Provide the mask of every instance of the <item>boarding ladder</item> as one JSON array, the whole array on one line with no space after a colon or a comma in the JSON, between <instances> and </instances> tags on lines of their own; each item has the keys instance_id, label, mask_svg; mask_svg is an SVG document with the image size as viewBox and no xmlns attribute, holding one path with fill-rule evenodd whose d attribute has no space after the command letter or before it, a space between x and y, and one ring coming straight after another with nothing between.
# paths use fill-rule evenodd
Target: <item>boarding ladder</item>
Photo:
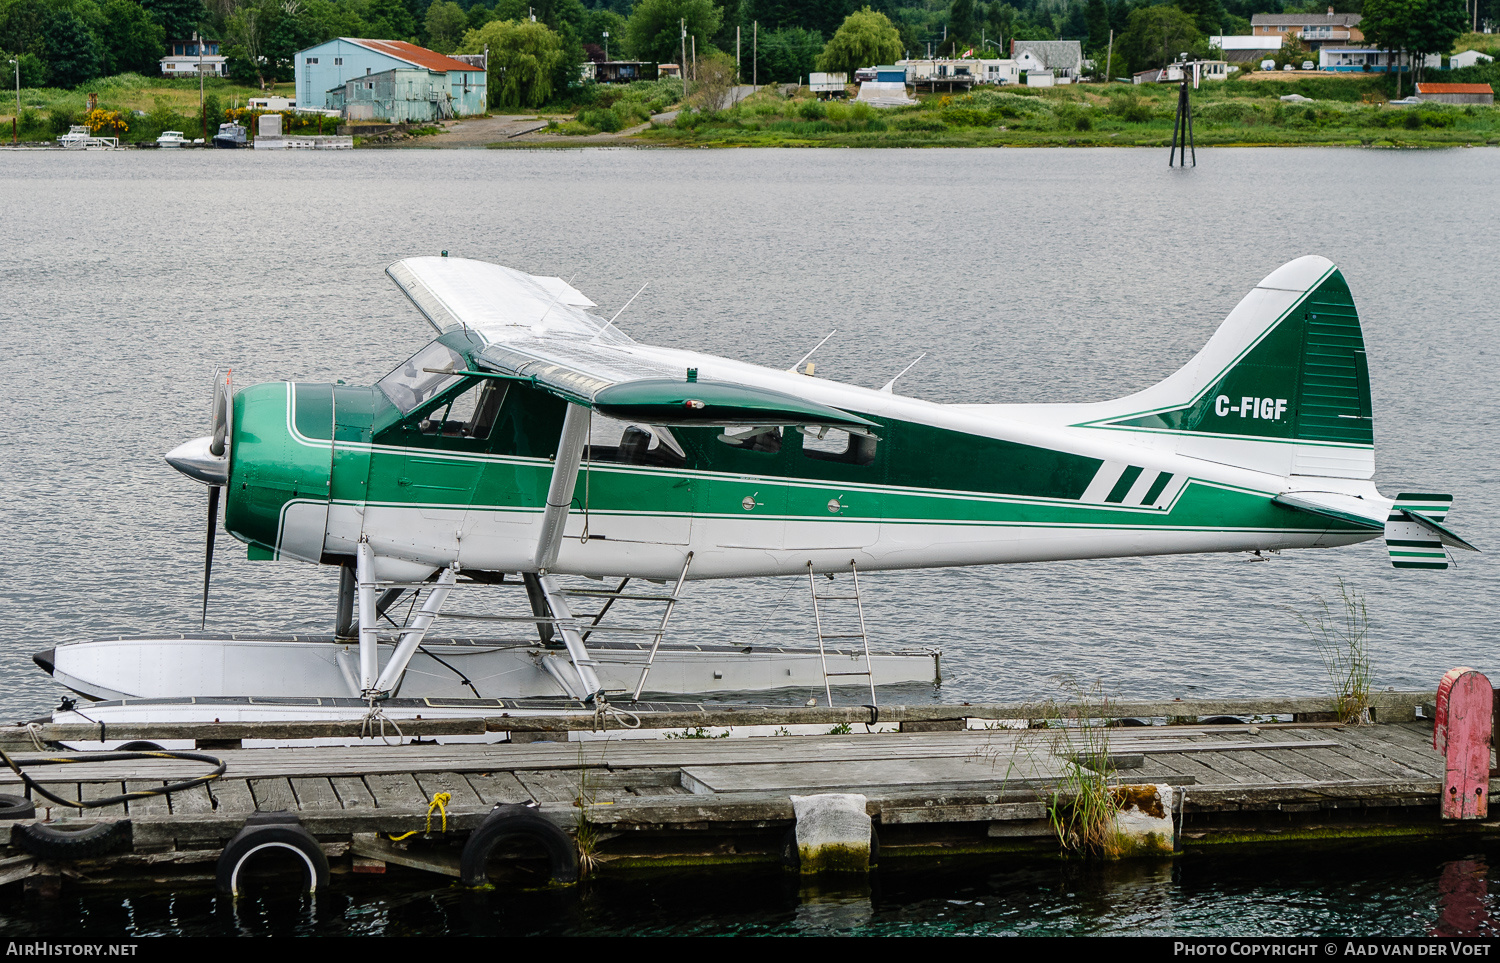
<instances>
[{"instance_id":1,"label":"boarding ladder","mask_svg":"<svg viewBox=\"0 0 1500 963\"><path fill-rule=\"evenodd\" d=\"M852 558L849 563L849 569L852 580L853 594L820 594L812 562L807 563L808 576L828 707L832 707L831 679L835 677L864 677L869 685L871 707L877 704L873 676L873 669L864 616L856 562ZM827 642L852 640L858 639L861 645L864 659L864 671L830 672L827 659ZM836 601L853 601L858 624L858 633L826 633L824 629L824 610L819 604ZM828 579L833 580L833 574L828 572Z\"/></svg>"},{"instance_id":2,"label":"boarding ladder","mask_svg":"<svg viewBox=\"0 0 1500 963\"><path fill-rule=\"evenodd\" d=\"M584 642L595 632L613 632L649 636L651 646L647 660L643 666L632 696L632 701L639 701L648 677L665 635L676 605L680 601L683 588L694 554L688 551L678 577L670 592L666 594L654 592L625 592L632 578L626 576L612 589L570 589L563 592L566 597L588 599L602 603L598 612L578 617L592 619L583 630L581 637ZM617 601L659 603L664 606L659 620L655 625L612 625L602 622Z\"/></svg>"}]
</instances>

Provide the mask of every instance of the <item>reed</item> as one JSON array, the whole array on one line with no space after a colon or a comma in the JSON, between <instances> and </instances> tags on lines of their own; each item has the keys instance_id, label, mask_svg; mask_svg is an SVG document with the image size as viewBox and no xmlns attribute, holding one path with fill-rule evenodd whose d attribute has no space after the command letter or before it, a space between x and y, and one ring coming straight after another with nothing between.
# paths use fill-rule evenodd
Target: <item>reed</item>
<instances>
[{"instance_id":1,"label":"reed","mask_svg":"<svg viewBox=\"0 0 1500 963\"><path fill-rule=\"evenodd\" d=\"M1368 617L1364 596L1351 589L1341 577L1338 582L1339 601L1336 610L1325 597L1317 600L1318 609L1311 617L1295 612L1296 617L1312 634L1334 692L1335 710L1341 722L1359 725L1371 724L1371 668L1368 650Z\"/></svg>"}]
</instances>

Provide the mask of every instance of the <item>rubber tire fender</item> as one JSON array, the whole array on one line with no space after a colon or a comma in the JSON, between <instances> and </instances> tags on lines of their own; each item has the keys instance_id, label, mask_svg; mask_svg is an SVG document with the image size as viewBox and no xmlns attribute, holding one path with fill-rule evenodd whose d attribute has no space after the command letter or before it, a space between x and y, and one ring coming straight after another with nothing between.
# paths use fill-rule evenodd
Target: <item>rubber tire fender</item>
<instances>
[{"instance_id":1,"label":"rubber tire fender","mask_svg":"<svg viewBox=\"0 0 1500 963\"><path fill-rule=\"evenodd\" d=\"M252 856L267 848L290 850L302 859L307 870L307 892L314 892L329 885L329 865L327 857L315 838L296 822L279 822L267 824L248 824L226 845L218 860L216 874L217 887L220 893L233 896L239 896L239 871Z\"/></svg>"},{"instance_id":2,"label":"rubber tire fender","mask_svg":"<svg viewBox=\"0 0 1500 963\"><path fill-rule=\"evenodd\" d=\"M36 808L34 803L25 797L5 794L0 794L0 821L8 820L31 819L35 817Z\"/></svg>"},{"instance_id":3,"label":"rubber tire fender","mask_svg":"<svg viewBox=\"0 0 1500 963\"><path fill-rule=\"evenodd\" d=\"M128 819L73 828L63 827L41 823L24 823L12 826L11 845L29 854L48 859L61 860L76 860L108 855L131 839L131 825Z\"/></svg>"},{"instance_id":4,"label":"rubber tire fender","mask_svg":"<svg viewBox=\"0 0 1500 963\"><path fill-rule=\"evenodd\" d=\"M495 807L465 844L460 860L461 880L469 888L488 884L487 863L490 853L501 840L521 836L532 838L545 848L551 865L551 881L563 885L575 884L579 878L579 864L576 844L568 834L529 805L517 804L502 804Z\"/></svg>"}]
</instances>

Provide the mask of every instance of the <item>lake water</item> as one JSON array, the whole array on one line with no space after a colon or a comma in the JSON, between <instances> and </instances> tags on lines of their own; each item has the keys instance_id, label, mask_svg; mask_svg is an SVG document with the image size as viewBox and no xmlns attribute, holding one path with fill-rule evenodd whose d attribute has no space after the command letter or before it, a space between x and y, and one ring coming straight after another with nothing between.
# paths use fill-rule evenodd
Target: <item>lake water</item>
<instances>
[{"instance_id":1,"label":"lake water","mask_svg":"<svg viewBox=\"0 0 1500 963\"><path fill-rule=\"evenodd\" d=\"M1105 400L1156 382L1187 361L1252 285L1289 258L1317 252L1341 265L1360 311L1369 353L1381 491L1452 491L1451 526L1482 548L1500 548L1495 385L1500 383L1495 254L1500 247L1500 153L1493 150L1205 149L1195 170L1169 170L1156 150L658 151L0 153L0 304L9 338L0 358L0 511L7 542L0 564L0 605L11 628L0 648L1 718L44 713L64 693L30 663L31 653L66 640L197 627L206 493L162 462L165 450L208 431L210 379L216 366L233 367L237 385L280 379L370 383L424 342L431 330L382 272L393 259L443 250L568 279L612 313L647 279L652 283L618 322L633 338L787 367L834 327L839 333L815 355L819 375L877 387L924 351L900 390L939 402ZM1158 558L872 575L865 582L872 644L925 643L944 647L944 685L907 687L886 702L1019 700L1054 694L1065 677L1125 698L1315 693L1327 688L1319 655L1294 615L1338 594L1339 580L1368 601L1376 687L1429 688L1453 665L1494 666L1494 556L1463 553L1449 572L1393 571L1378 540L1347 549L1290 553L1260 563L1242 555ZM337 575L298 564L247 563L236 542L220 539L209 627L242 631L328 631ZM803 580L694 585L673 623L677 637L813 639Z\"/></svg>"}]
</instances>

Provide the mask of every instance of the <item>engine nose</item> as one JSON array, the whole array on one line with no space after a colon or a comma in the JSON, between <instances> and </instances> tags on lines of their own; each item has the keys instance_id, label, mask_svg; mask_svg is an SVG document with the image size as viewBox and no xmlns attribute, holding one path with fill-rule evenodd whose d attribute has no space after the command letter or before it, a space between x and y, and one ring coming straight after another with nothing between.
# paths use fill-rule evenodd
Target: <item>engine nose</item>
<instances>
[{"instance_id":1,"label":"engine nose","mask_svg":"<svg viewBox=\"0 0 1500 963\"><path fill-rule=\"evenodd\" d=\"M216 439L212 437L202 437L184 443L173 449L164 456L168 464L188 477L210 486L222 486L226 484L229 476L229 457L227 453L216 455L211 451Z\"/></svg>"},{"instance_id":2,"label":"engine nose","mask_svg":"<svg viewBox=\"0 0 1500 963\"><path fill-rule=\"evenodd\" d=\"M226 448L230 460L224 519L226 531L252 546L252 557L286 557L315 561L322 557L330 492L333 421L332 385L279 382L248 386L235 394L230 441Z\"/></svg>"}]
</instances>

